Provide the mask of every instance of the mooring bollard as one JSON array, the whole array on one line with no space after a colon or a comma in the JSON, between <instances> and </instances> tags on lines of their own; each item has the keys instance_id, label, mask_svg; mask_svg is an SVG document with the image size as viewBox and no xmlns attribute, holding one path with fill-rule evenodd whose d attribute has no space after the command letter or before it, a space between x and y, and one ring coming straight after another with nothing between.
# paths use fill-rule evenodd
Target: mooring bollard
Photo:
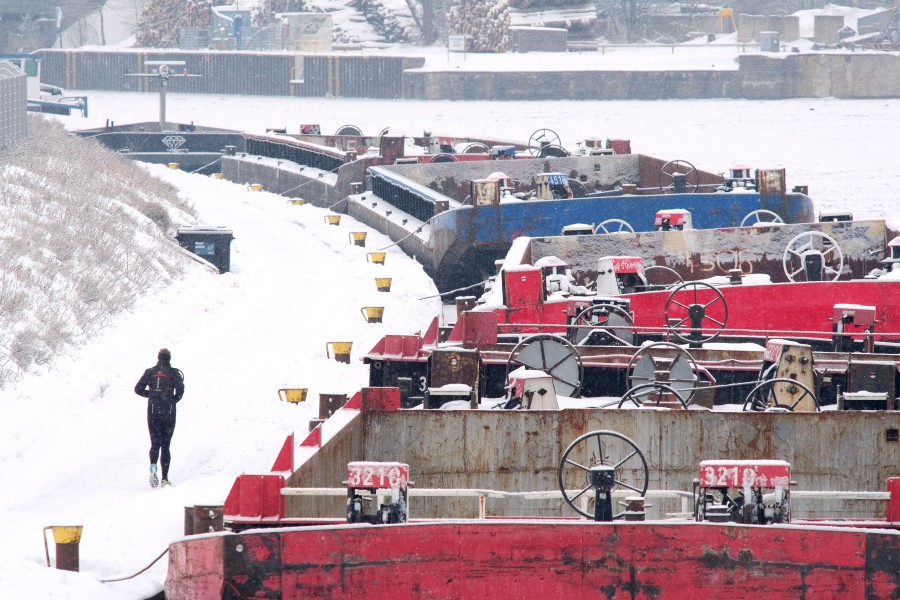
<instances>
[{"instance_id":1,"label":"mooring bollard","mask_svg":"<svg viewBox=\"0 0 900 600\"><path fill-rule=\"evenodd\" d=\"M340 225L341 215L325 215L324 219L327 224L331 225L336 225L334 226Z\"/></svg>"},{"instance_id":2,"label":"mooring bollard","mask_svg":"<svg viewBox=\"0 0 900 600\"><path fill-rule=\"evenodd\" d=\"M346 404L348 398L347 394L329 394L319 393L319 407L318 420L324 420L330 417L335 412Z\"/></svg>"},{"instance_id":3,"label":"mooring bollard","mask_svg":"<svg viewBox=\"0 0 900 600\"><path fill-rule=\"evenodd\" d=\"M363 231L361 232L350 232L349 236L350 236L351 241L354 245L364 247L367 234L367 232Z\"/></svg>"},{"instance_id":4,"label":"mooring bollard","mask_svg":"<svg viewBox=\"0 0 900 600\"><path fill-rule=\"evenodd\" d=\"M386 252L371 252L367 254L367 261L377 264L384 264L386 257Z\"/></svg>"},{"instance_id":5,"label":"mooring bollard","mask_svg":"<svg viewBox=\"0 0 900 600\"><path fill-rule=\"evenodd\" d=\"M289 403L296 404L304 402L307 398L308 388L282 388L278 390L278 395L281 400Z\"/></svg>"},{"instance_id":6,"label":"mooring bollard","mask_svg":"<svg viewBox=\"0 0 900 600\"><path fill-rule=\"evenodd\" d=\"M392 278L375 278L375 282L377 291L382 292L390 292L392 282Z\"/></svg>"},{"instance_id":7,"label":"mooring bollard","mask_svg":"<svg viewBox=\"0 0 900 600\"><path fill-rule=\"evenodd\" d=\"M48 529L52 531L56 548L56 568L62 570L75 571L79 571L79 547L83 526L48 526L43 529L44 542L47 566L50 567L49 551L46 534Z\"/></svg>"},{"instance_id":8,"label":"mooring bollard","mask_svg":"<svg viewBox=\"0 0 900 600\"><path fill-rule=\"evenodd\" d=\"M194 511L194 506L184 506L184 535L186 536L193 535L194 531L193 520Z\"/></svg>"},{"instance_id":9,"label":"mooring bollard","mask_svg":"<svg viewBox=\"0 0 900 600\"><path fill-rule=\"evenodd\" d=\"M224 530L224 505L195 505L193 508L193 534L201 534L222 531Z\"/></svg>"},{"instance_id":10,"label":"mooring bollard","mask_svg":"<svg viewBox=\"0 0 900 600\"><path fill-rule=\"evenodd\" d=\"M349 364L351 356L352 342L326 342L326 355L330 358L332 352L336 361ZM331 353L328 351L330 347Z\"/></svg>"},{"instance_id":11,"label":"mooring bollard","mask_svg":"<svg viewBox=\"0 0 900 600\"><path fill-rule=\"evenodd\" d=\"M375 307L372 306L368 307L364 307L360 309L361 313L368 323L381 323L382 321L384 311L384 307Z\"/></svg>"},{"instance_id":12,"label":"mooring bollard","mask_svg":"<svg viewBox=\"0 0 900 600\"><path fill-rule=\"evenodd\" d=\"M644 521L646 518L645 508L653 506L645 503L645 497L640 496L625 497L625 505L624 520L629 521Z\"/></svg>"},{"instance_id":13,"label":"mooring bollard","mask_svg":"<svg viewBox=\"0 0 900 600\"><path fill-rule=\"evenodd\" d=\"M302 206L306 202L301 198L293 198L288 200L288 202L292 205Z\"/></svg>"},{"instance_id":14,"label":"mooring bollard","mask_svg":"<svg viewBox=\"0 0 900 600\"><path fill-rule=\"evenodd\" d=\"M263 185L261 184L254 183L249 185L250 190L255 192L259 192L263 190Z\"/></svg>"},{"instance_id":15,"label":"mooring bollard","mask_svg":"<svg viewBox=\"0 0 900 600\"><path fill-rule=\"evenodd\" d=\"M167 167L170 169L174 170L178 170L179 168L179 163L173 162L169 163L168 163Z\"/></svg>"},{"instance_id":16,"label":"mooring bollard","mask_svg":"<svg viewBox=\"0 0 900 600\"><path fill-rule=\"evenodd\" d=\"M219 172L212 174L212 178L216 180L222 180L223 178L223 173Z\"/></svg>"}]
</instances>

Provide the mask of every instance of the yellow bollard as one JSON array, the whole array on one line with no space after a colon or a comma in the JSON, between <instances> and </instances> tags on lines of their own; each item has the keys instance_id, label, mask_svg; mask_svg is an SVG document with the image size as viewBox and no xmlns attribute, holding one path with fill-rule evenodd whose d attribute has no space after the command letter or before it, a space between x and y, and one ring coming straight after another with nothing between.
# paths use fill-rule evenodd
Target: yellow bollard
<instances>
[{"instance_id":1,"label":"yellow bollard","mask_svg":"<svg viewBox=\"0 0 900 600\"><path fill-rule=\"evenodd\" d=\"M341 215L326 215L325 218L325 222L329 224L330 225L340 225Z\"/></svg>"},{"instance_id":2,"label":"yellow bollard","mask_svg":"<svg viewBox=\"0 0 900 600\"><path fill-rule=\"evenodd\" d=\"M48 568L50 564L49 551L46 534L48 529L52 531L56 548L56 568L62 570L79 571L79 545L82 532L84 526L46 526L43 531L46 558Z\"/></svg>"},{"instance_id":3,"label":"yellow bollard","mask_svg":"<svg viewBox=\"0 0 900 600\"><path fill-rule=\"evenodd\" d=\"M258 192L263 190L263 186L262 184L254 183L255 184L250 184L249 187L250 191Z\"/></svg>"},{"instance_id":4,"label":"yellow bollard","mask_svg":"<svg viewBox=\"0 0 900 600\"><path fill-rule=\"evenodd\" d=\"M329 346L333 354L336 361L350 364L350 355L352 347L352 342L328 342L326 345L326 354L330 359Z\"/></svg>"},{"instance_id":5,"label":"yellow bollard","mask_svg":"<svg viewBox=\"0 0 900 600\"><path fill-rule=\"evenodd\" d=\"M384 311L384 307L364 307L360 309L363 316L368 323L381 323L383 317Z\"/></svg>"},{"instance_id":6,"label":"yellow bollard","mask_svg":"<svg viewBox=\"0 0 900 600\"><path fill-rule=\"evenodd\" d=\"M379 292L390 292L392 280L392 278L375 278L376 287Z\"/></svg>"},{"instance_id":7,"label":"yellow bollard","mask_svg":"<svg viewBox=\"0 0 900 600\"><path fill-rule=\"evenodd\" d=\"M350 232L349 235L351 242L357 246L364 247L367 234L367 232L364 231L360 232Z\"/></svg>"},{"instance_id":8,"label":"yellow bollard","mask_svg":"<svg viewBox=\"0 0 900 600\"><path fill-rule=\"evenodd\" d=\"M171 162L172 163L168 163L167 166L169 169L176 170L179 168L179 163Z\"/></svg>"},{"instance_id":9,"label":"yellow bollard","mask_svg":"<svg viewBox=\"0 0 900 600\"><path fill-rule=\"evenodd\" d=\"M222 180L223 178L223 174L220 172L216 173L214 173L212 174L212 178L216 180Z\"/></svg>"},{"instance_id":10,"label":"yellow bollard","mask_svg":"<svg viewBox=\"0 0 900 600\"><path fill-rule=\"evenodd\" d=\"M288 200L288 202L292 205L302 206L306 202L301 198L293 198Z\"/></svg>"},{"instance_id":11,"label":"yellow bollard","mask_svg":"<svg viewBox=\"0 0 900 600\"><path fill-rule=\"evenodd\" d=\"M308 389L306 388L282 388L278 390L278 395L281 400L284 401L295 404L299 404L305 401L307 397Z\"/></svg>"},{"instance_id":12,"label":"yellow bollard","mask_svg":"<svg viewBox=\"0 0 900 600\"><path fill-rule=\"evenodd\" d=\"M367 254L367 261L377 264L384 264L386 257L386 252L371 252Z\"/></svg>"}]
</instances>

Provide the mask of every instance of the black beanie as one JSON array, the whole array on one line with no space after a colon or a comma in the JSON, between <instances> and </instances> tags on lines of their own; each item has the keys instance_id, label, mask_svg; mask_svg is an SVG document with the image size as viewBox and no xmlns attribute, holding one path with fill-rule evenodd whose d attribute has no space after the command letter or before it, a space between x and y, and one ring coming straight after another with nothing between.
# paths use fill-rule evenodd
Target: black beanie
<instances>
[{"instance_id":1,"label":"black beanie","mask_svg":"<svg viewBox=\"0 0 900 600\"><path fill-rule=\"evenodd\" d=\"M167 361L171 360L171 355L170 351L166 348L161 348L158 354L158 359L163 361Z\"/></svg>"}]
</instances>

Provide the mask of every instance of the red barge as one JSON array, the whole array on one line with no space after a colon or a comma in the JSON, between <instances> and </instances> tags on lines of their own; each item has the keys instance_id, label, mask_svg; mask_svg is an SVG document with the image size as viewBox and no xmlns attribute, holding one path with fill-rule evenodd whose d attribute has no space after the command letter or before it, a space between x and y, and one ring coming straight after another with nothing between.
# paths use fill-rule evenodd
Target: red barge
<instances>
[{"instance_id":1,"label":"red barge","mask_svg":"<svg viewBox=\"0 0 900 600\"><path fill-rule=\"evenodd\" d=\"M597 255L576 273L565 269L582 258L576 247L602 235L516 240L490 290L482 299L457 298L457 319L451 326L437 319L423 335L387 335L366 356L370 383L335 411L322 404L318 419L301 442L288 435L269 470L238 475L223 505L225 531L187 537L170 545L167 600L279 598L532 598L654 599L720 596L782 598L898 598L900 594L900 417L897 411L900 337L900 280L861 276L869 266L865 251L850 251L851 263L845 270L829 246L808 245L787 253L801 262L797 271L784 262L785 281L757 285L738 261L727 282L683 281L663 288L648 281L643 258Z\"/></svg>"}]
</instances>

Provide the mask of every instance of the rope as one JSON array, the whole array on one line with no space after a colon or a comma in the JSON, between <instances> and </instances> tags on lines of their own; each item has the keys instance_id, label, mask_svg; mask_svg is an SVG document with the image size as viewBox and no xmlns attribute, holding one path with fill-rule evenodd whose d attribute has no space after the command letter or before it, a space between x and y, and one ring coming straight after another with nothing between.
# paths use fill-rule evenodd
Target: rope
<instances>
[{"instance_id":1,"label":"rope","mask_svg":"<svg viewBox=\"0 0 900 600\"><path fill-rule=\"evenodd\" d=\"M426 221L421 224L420 226L410 233L391 244L380 249L381 252L395 246L396 246L401 242L415 234L420 233L425 225L429 224L436 215L434 215Z\"/></svg>"},{"instance_id":2,"label":"rope","mask_svg":"<svg viewBox=\"0 0 900 600\"><path fill-rule=\"evenodd\" d=\"M469 286L463 287L429 296L419 298L419 300L431 299L432 298L439 297L461 291L463 291L479 286L486 284L490 280L485 280L480 282L473 284Z\"/></svg>"},{"instance_id":3,"label":"rope","mask_svg":"<svg viewBox=\"0 0 900 600\"><path fill-rule=\"evenodd\" d=\"M189 174L193 174L197 173L203 169L204 169L215 164L216 163L221 161L221 156L213 161L205 165L204 165L193 171L190 171Z\"/></svg>"},{"instance_id":4,"label":"rope","mask_svg":"<svg viewBox=\"0 0 900 600\"><path fill-rule=\"evenodd\" d=\"M153 566L160 559L170 550L167 547L163 552L158 555L151 563L141 570L131 575L123 577L111 579L100 580L101 583L106 583L117 582L127 580L135 577L143 573Z\"/></svg>"},{"instance_id":5,"label":"rope","mask_svg":"<svg viewBox=\"0 0 900 600\"><path fill-rule=\"evenodd\" d=\"M317 177L316 179L309 179L306 181L302 182L296 186L292 188L285 190L279 193L282 195L286 194L302 187L308 184L319 181ZM340 167L335 168L324 173L336 173Z\"/></svg>"}]
</instances>

